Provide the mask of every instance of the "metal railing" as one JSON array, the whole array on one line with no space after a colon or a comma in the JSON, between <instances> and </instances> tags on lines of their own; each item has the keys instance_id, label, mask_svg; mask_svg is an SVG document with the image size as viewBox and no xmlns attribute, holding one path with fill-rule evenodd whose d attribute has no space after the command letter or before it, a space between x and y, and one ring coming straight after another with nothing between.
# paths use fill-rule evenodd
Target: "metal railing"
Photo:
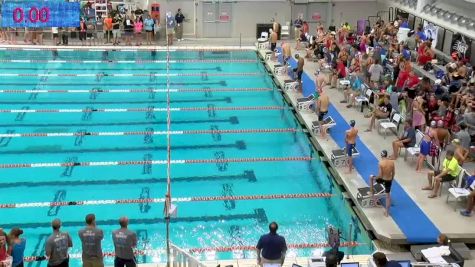
<instances>
[{"instance_id":1,"label":"metal railing","mask_svg":"<svg viewBox=\"0 0 475 267\"><path fill-rule=\"evenodd\" d=\"M171 267L206 267L206 265L200 262L201 261L189 253L175 245L171 243L170 242L171 263Z\"/></svg>"}]
</instances>

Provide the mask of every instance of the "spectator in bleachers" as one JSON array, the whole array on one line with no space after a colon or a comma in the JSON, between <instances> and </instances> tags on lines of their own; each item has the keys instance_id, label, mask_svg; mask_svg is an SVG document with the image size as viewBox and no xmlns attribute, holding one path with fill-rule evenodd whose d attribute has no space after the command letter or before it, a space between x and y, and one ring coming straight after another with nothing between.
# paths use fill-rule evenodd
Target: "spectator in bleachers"
<instances>
[{"instance_id":1,"label":"spectator in bleachers","mask_svg":"<svg viewBox=\"0 0 475 267\"><path fill-rule=\"evenodd\" d=\"M460 144L461 146L469 151L470 150L470 146L471 140L470 135L468 132L467 127L465 123L461 123L460 126L460 131L456 133L454 137L459 140L460 140Z\"/></svg>"},{"instance_id":2,"label":"spectator in bleachers","mask_svg":"<svg viewBox=\"0 0 475 267\"><path fill-rule=\"evenodd\" d=\"M70 236L67 232L60 232L61 225L61 221L58 219L54 219L52 222L53 233L49 237L46 242L45 249L45 253L48 260L48 267L69 267L69 260L68 249L73 246L72 240Z\"/></svg>"},{"instance_id":3,"label":"spectator in bleachers","mask_svg":"<svg viewBox=\"0 0 475 267\"><path fill-rule=\"evenodd\" d=\"M7 251L8 237L4 230L1 227L0 229L0 266L4 264L2 263L7 260L8 255Z\"/></svg>"},{"instance_id":4,"label":"spectator in bleachers","mask_svg":"<svg viewBox=\"0 0 475 267\"><path fill-rule=\"evenodd\" d=\"M426 124L425 113L423 105L424 105L424 99L420 96L418 96L413 100L412 105L412 117L413 127L417 129L422 130L424 129Z\"/></svg>"},{"instance_id":5,"label":"spectator in bleachers","mask_svg":"<svg viewBox=\"0 0 475 267\"><path fill-rule=\"evenodd\" d=\"M364 117L371 118L369 128L364 132L371 132L375 125L376 118L377 119L385 119L389 118L390 115L392 110L392 106L389 101L389 97L385 96L382 103L371 113Z\"/></svg>"},{"instance_id":6,"label":"spectator in bleachers","mask_svg":"<svg viewBox=\"0 0 475 267\"><path fill-rule=\"evenodd\" d=\"M467 198L467 204L466 209L460 211L460 214L467 217L472 215L472 212L475 206L475 191L472 190L471 186L472 184L475 180L475 168L472 173L469 177L466 178L465 187L466 188L471 191Z\"/></svg>"},{"instance_id":7,"label":"spectator in bleachers","mask_svg":"<svg viewBox=\"0 0 475 267\"><path fill-rule=\"evenodd\" d=\"M472 101L472 104L467 106L465 113L463 115L463 121L467 127L468 129L468 133L470 134L472 142L474 141L475 137L475 119L474 106L473 108L474 103Z\"/></svg>"},{"instance_id":8,"label":"spectator in bleachers","mask_svg":"<svg viewBox=\"0 0 475 267\"><path fill-rule=\"evenodd\" d=\"M384 70L381 64L379 59L375 59L373 64L370 66L368 71L370 75L370 81L371 83L379 85L380 81L381 82L383 74L384 74Z\"/></svg>"},{"instance_id":9,"label":"spectator in bleachers","mask_svg":"<svg viewBox=\"0 0 475 267\"><path fill-rule=\"evenodd\" d=\"M431 155L432 159L432 163L434 166L434 159L439 156L439 150L440 148L444 149L448 143L450 139L450 134L449 130L445 127L445 124L443 120L440 120L436 122L437 126L434 130L435 130L435 134L436 134L432 144L431 151L430 155Z\"/></svg>"},{"instance_id":10,"label":"spectator in bleachers","mask_svg":"<svg viewBox=\"0 0 475 267\"><path fill-rule=\"evenodd\" d=\"M454 146L454 156L457 160L460 166L463 166L464 162L466 161L469 154L469 150L461 146L461 143L459 139L455 139L451 141Z\"/></svg>"},{"instance_id":11,"label":"spectator in bleachers","mask_svg":"<svg viewBox=\"0 0 475 267\"><path fill-rule=\"evenodd\" d=\"M415 129L412 125L412 121L409 119L404 122L404 131L401 137L397 138L396 140L392 142L393 153L390 157L391 159L396 160L399 155L400 149L403 148L414 147L416 143L416 134Z\"/></svg>"},{"instance_id":12,"label":"spectator in bleachers","mask_svg":"<svg viewBox=\"0 0 475 267\"><path fill-rule=\"evenodd\" d=\"M432 46L432 43L430 41L426 41L421 43L418 49L418 58L417 60L419 65L424 66L428 63L430 63L432 60L434 56L434 53L431 46Z\"/></svg>"},{"instance_id":13,"label":"spectator in bleachers","mask_svg":"<svg viewBox=\"0 0 475 267\"><path fill-rule=\"evenodd\" d=\"M423 190L430 190L432 191L428 198L434 198L438 196L441 182L445 182L452 181L456 179L459 173L459 164L457 160L454 156L454 152L450 150L446 152L446 157L443 162L443 167L442 171L428 172L428 186L424 187Z\"/></svg>"},{"instance_id":14,"label":"spectator in bleachers","mask_svg":"<svg viewBox=\"0 0 475 267\"><path fill-rule=\"evenodd\" d=\"M22 235L24 231L19 228L14 228L10 230L9 239L9 247L8 254L12 256L12 267L18 267L23 266L24 258L24 252L26 245L26 241L24 238L20 238L20 235Z\"/></svg>"}]
</instances>

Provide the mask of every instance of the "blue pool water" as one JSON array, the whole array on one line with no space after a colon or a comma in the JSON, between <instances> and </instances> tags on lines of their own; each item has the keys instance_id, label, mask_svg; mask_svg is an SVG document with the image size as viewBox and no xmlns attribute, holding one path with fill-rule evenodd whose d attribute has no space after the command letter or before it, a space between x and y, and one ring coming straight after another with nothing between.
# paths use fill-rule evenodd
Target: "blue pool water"
<instances>
[{"instance_id":1,"label":"blue pool water","mask_svg":"<svg viewBox=\"0 0 475 267\"><path fill-rule=\"evenodd\" d=\"M279 222L279 232L286 237L288 244L326 243L326 227L331 224L341 229L345 238L349 236L350 223L353 229L351 238L362 245L344 251L354 254L368 254L373 250L370 239L345 200L322 161L313 152L313 161L299 161L181 164L171 164L172 197L264 195L325 192L334 194L332 198L282 199L240 201L178 202L178 215L171 223L171 242L183 248L209 248L225 246L254 246L271 221ZM203 89L229 88L237 91L188 92L174 91L170 94L172 108L206 107L211 110L171 112L171 130L219 130L297 128L297 133L184 134L171 136L171 160L276 157L305 157L311 154L311 147L290 109L280 110L213 111L213 107L271 106L287 107L254 51L213 52L171 51L170 74L200 74L196 76L169 76L170 89ZM0 80L0 90L64 90L167 89L167 77L153 75L166 73L166 63L129 63L117 62L124 60L152 60L150 52L110 52L107 56L101 52L59 51L55 62L50 51L0 51L0 60L37 60L41 63L10 62L0 65L0 74L48 74L49 76L29 77L2 76ZM2 169L0 173L1 204L33 202L153 198L162 198L166 192L166 165L127 165L120 166L25 168ZM165 226L162 203L0 209L1 227L9 230L16 225L23 228L28 241L26 255L43 255L45 240L51 231L50 223L53 218L62 218L63 229L72 234L74 246L70 253L80 253L80 243L76 233L84 225L85 214L95 213L98 226L104 230L103 251L113 251L111 232L118 228L118 218L125 215L130 218L130 228L138 233L140 250L150 250L149 255L138 257L139 262L165 261ZM13 163L32 163L167 160L167 135L129 135L123 136L46 137L0 138L0 164ZM166 112L118 112L106 113L0 113L0 133L46 133L163 131L167 129ZM167 106L165 93L0 93L0 109L44 109L163 108ZM146 76L57 77L49 74L154 74ZM217 253L216 258L256 257L253 251ZM314 249L291 249L291 255L306 256L316 253ZM71 60L102 60L105 56L109 63L72 63ZM239 88L270 88L270 91L244 91ZM165 52L157 52L155 60L165 60ZM195 254L202 259L213 258L208 253ZM250 76L228 76L232 74L251 73ZM249 62L224 62L249 59ZM75 259L72 266L79 266L79 260ZM28 266L40 266L39 261Z\"/></svg>"}]
</instances>

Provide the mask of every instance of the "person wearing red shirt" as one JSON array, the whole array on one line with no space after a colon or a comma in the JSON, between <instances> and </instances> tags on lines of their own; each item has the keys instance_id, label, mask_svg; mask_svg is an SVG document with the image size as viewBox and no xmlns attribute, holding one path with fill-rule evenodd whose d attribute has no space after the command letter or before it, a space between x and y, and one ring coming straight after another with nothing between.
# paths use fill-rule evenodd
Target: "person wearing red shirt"
<instances>
[{"instance_id":1,"label":"person wearing red shirt","mask_svg":"<svg viewBox=\"0 0 475 267\"><path fill-rule=\"evenodd\" d=\"M409 76L410 71L401 70L399 73L398 77L396 81L396 87L398 90L402 90Z\"/></svg>"},{"instance_id":2,"label":"person wearing red shirt","mask_svg":"<svg viewBox=\"0 0 475 267\"><path fill-rule=\"evenodd\" d=\"M415 88L420 82L420 80L418 76L412 71L408 73L410 74L409 75L407 79L406 87L409 88Z\"/></svg>"}]
</instances>

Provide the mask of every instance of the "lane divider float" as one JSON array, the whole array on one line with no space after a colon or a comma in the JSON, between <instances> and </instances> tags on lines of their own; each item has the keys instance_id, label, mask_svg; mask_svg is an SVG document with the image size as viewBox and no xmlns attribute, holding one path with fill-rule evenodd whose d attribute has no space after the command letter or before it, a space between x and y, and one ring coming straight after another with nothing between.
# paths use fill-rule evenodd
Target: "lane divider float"
<instances>
[{"instance_id":1,"label":"lane divider float","mask_svg":"<svg viewBox=\"0 0 475 267\"><path fill-rule=\"evenodd\" d=\"M241 111L270 110L274 110L293 109L289 107L277 106L242 106L240 107L193 107L171 108L153 108L149 107L143 108L96 108L74 109L0 109L0 113L92 113L96 112L103 113L128 112L164 112L171 111L175 112L184 111L211 111L209 110L218 111Z\"/></svg>"},{"instance_id":2,"label":"lane divider float","mask_svg":"<svg viewBox=\"0 0 475 267\"><path fill-rule=\"evenodd\" d=\"M104 89L74 89L52 90L48 90L42 89L38 90L16 89L0 89L0 93L22 94L41 93L167 93L167 89ZM177 88L169 89L171 93L183 93L206 92L249 92L272 91L272 88L199 88L193 89Z\"/></svg>"},{"instance_id":3,"label":"lane divider float","mask_svg":"<svg viewBox=\"0 0 475 267\"><path fill-rule=\"evenodd\" d=\"M166 131L129 131L107 132L68 132L60 133L62 132L50 133L18 133L0 134L0 138L9 138L32 137L66 137L89 136L122 136L145 135L169 135L202 134L229 134L238 133L242 134L251 133L293 133L299 131L295 128L269 128L267 129L247 129L225 130L188 130Z\"/></svg>"},{"instance_id":4,"label":"lane divider float","mask_svg":"<svg viewBox=\"0 0 475 267\"><path fill-rule=\"evenodd\" d=\"M231 77L238 76L236 77L245 76L263 76L267 74L256 72L245 72L243 73L169 73L171 74L163 73L99 73L82 73L78 74L68 73L0 73L0 77L171 77L186 77L203 76L226 77Z\"/></svg>"},{"instance_id":5,"label":"lane divider float","mask_svg":"<svg viewBox=\"0 0 475 267\"><path fill-rule=\"evenodd\" d=\"M89 162L63 162L41 163L20 163L0 164L0 169L32 168L64 167L69 167L73 166L77 167L100 166L116 166L139 165L149 164L154 165L163 165L167 164L167 160L154 160L150 161L144 160L137 160L133 161L111 161ZM249 158L233 158L211 159L198 159L176 160L171 160L169 164L194 164L217 163L259 162L273 162L296 161L311 161L313 157L305 157L271 157Z\"/></svg>"},{"instance_id":6,"label":"lane divider float","mask_svg":"<svg viewBox=\"0 0 475 267\"><path fill-rule=\"evenodd\" d=\"M54 207L67 206L78 206L101 205L139 204L140 203L165 203L166 199L164 198L146 198L144 199L121 199L99 200L68 201L54 202L30 202L22 203L0 204L0 209L25 208ZM200 202L223 201L229 200L230 201L258 200L277 199L305 199L328 198L334 196L330 193L297 193L295 194L282 194L260 195L229 196L213 196L191 197L184 197L172 198L172 202Z\"/></svg>"}]
</instances>

